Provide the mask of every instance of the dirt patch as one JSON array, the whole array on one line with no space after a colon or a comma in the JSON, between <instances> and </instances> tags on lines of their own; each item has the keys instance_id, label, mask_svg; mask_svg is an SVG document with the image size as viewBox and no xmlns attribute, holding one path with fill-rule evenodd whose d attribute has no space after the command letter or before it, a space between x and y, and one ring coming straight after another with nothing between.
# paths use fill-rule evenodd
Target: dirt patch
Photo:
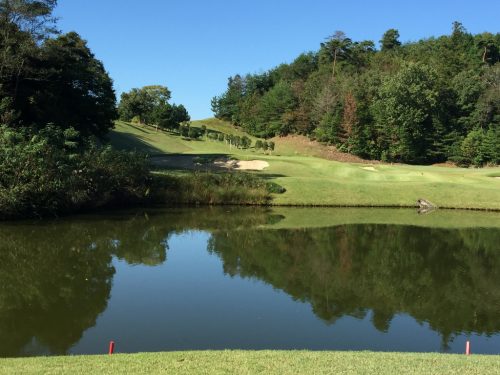
<instances>
[{"instance_id":1,"label":"dirt patch","mask_svg":"<svg viewBox=\"0 0 500 375\"><path fill-rule=\"evenodd\" d=\"M369 166L365 167L361 167L361 169L371 171L378 171L372 166Z\"/></svg>"},{"instance_id":2,"label":"dirt patch","mask_svg":"<svg viewBox=\"0 0 500 375\"><path fill-rule=\"evenodd\" d=\"M499 177L493 177L496 179L500 179L500 175Z\"/></svg>"},{"instance_id":3,"label":"dirt patch","mask_svg":"<svg viewBox=\"0 0 500 375\"><path fill-rule=\"evenodd\" d=\"M448 161L449 162L439 163L432 164L432 166L440 167L453 168L457 168L457 165L455 163Z\"/></svg>"},{"instance_id":4,"label":"dirt patch","mask_svg":"<svg viewBox=\"0 0 500 375\"><path fill-rule=\"evenodd\" d=\"M291 135L284 137L276 137L272 139L276 145L276 149L279 153L279 149L295 149L297 154L313 156L335 161L352 163L373 164L385 164L375 160L366 160L354 155L339 151L335 146L326 145L316 141L310 140L308 137L299 135Z\"/></svg>"}]
</instances>

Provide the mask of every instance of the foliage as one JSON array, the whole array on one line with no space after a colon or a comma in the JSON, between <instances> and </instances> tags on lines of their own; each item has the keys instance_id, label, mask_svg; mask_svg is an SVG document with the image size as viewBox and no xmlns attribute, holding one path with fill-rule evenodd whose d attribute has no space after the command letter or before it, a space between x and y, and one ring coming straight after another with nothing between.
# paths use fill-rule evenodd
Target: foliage
<instances>
[{"instance_id":1,"label":"foliage","mask_svg":"<svg viewBox=\"0 0 500 375\"><path fill-rule=\"evenodd\" d=\"M63 130L52 125L38 131L28 128L14 130L4 126L0 128L0 196L0 217L8 217L52 215L113 204L125 201L131 202L146 199L149 183L149 168L145 157L133 152L114 151L109 147L99 148L96 143L90 140L81 141L78 132L71 128Z\"/></svg>"},{"instance_id":2,"label":"foliage","mask_svg":"<svg viewBox=\"0 0 500 375\"><path fill-rule=\"evenodd\" d=\"M477 147L488 148L488 158L471 157L462 153L470 151L467 146L461 146L470 133L479 131L497 133L500 126L500 34L484 33L475 35L469 34L460 22L454 22L451 35L405 43L399 41L399 30L388 29L380 39L381 51L376 51L373 41L353 41L339 30L322 43L318 51L300 55L292 64L284 64L261 74L230 77L226 92L212 100L212 108L217 118L229 120L254 136L269 137L293 133L303 134L365 158L412 163L431 163L451 160L473 165L495 164L499 158L497 148L491 146L491 135L475 145L475 154L483 153Z\"/></svg>"},{"instance_id":3,"label":"foliage","mask_svg":"<svg viewBox=\"0 0 500 375\"><path fill-rule=\"evenodd\" d=\"M238 172L234 173L223 173L192 172L180 174L157 174L155 177L155 182L152 190L154 194L153 201L171 204L181 204L224 205L228 204L255 205L265 205L270 203L271 197L270 193L283 193L285 190L275 183L270 183L259 177L251 174Z\"/></svg>"},{"instance_id":4,"label":"foliage","mask_svg":"<svg viewBox=\"0 0 500 375\"><path fill-rule=\"evenodd\" d=\"M394 29L388 29L384 34L380 42L381 48L382 51L386 51L391 50L400 46L401 42L399 40L400 35L398 30Z\"/></svg>"},{"instance_id":5,"label":"foliage","mask_svg":"<svg viewBox=\"0 0 500 375\"><path fill-rule=\"evenodd\" d=\"M120 102L118 108L120 119L124 121L132 121L135 117L142 124L154 124L163 129L175 132L179 130L180 125L189 121L190 117L187 111L183 105L170 104L168 101L172 95L170 91L167 87L156 85L139 88L134 88L129 92L122 93ZM185 131L187 137L188 130Z\"/></svg>"},{"instance_id":6,"label":"foliage","mask_svg":"<svg viewBox=\"0 0 500 375\"><path fill-rule=\"evenodd\" d=\"M34 1L30 0L1 0L0 8L0 122L13 128L35 125L40 128L50 123L62 128L74 127L82 136L91 135L103 138L113 125L113 121L116 117L115 98L111 80L100 61L95 58L85 42L77 33L73 32L55 37L55 19L51 14L56 4L55 0Z\"/></svg>"},{"instance_id":7,"label":"foliage","mask_svg":"<svg viewBox=\"0 0 500 375\"><path fill-rule=\"evenodd\" d=\"M410 63L402 67L397 74L385 80L379 91L379 96L374 103L375 125L385 136L383 147L387 152L388 160L395 161L424 162L429 156L432 143L428 136L434 132L433 125L433 118L438 104L439 88L436 72L424 64Z\"/></svg>"}]
</instances>

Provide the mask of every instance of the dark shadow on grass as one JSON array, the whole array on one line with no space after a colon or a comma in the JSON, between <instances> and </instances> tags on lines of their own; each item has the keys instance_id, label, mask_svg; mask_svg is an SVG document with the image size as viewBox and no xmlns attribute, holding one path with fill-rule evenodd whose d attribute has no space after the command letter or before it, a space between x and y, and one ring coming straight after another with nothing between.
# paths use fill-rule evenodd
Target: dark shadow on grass
<instances>
[{"instance_id":1,"label":"dark shadow on grass","mask_svg":"<svg viewBox=\"0 0 500 375\"><path fill-rule=\"evenodd\" d=\"M118 149L123 150L135 150L141 152L147 153L151 156L156 155L171 155L163 150L159 149L140 139L138 136L126 133L122 133L114 131L110 133L110 142L112 146Z\"/></svg>"},{"instance_id":2,"label":"dark shadow on grass","mask_svg":"<svg viewBox=\"0 0 500 375\"><path fill-rule=\"evenodd\" d=\"M229 154L158 154L156 155L151 155L151 162L155 169L162 170L166 169L169 170L174 170L221 171L228 171L229 169L223 165L225 160L229 159ZM222 162L219 164L214 164L218 160Z\"/></svg>"},{"instance_id":3,"label":"dark shadow on grass","mask_svg":"<svg viewBox=\"0 0 500 375\"><path fill-rule=\"evenodd\" d=\"M130 123L124 123L127 124L129 126L134 128L135 129L144 133L148 133L147 131L137 125Z\"/></svg>"},{"instance_id":4,"label":"dark shadow on grass","mask_svg":"<svg viewBox=\"0 0 500 375\"><path fill-rule=\"evenodd\" d=\"M260 177L264 179L270 179L282 177L288 177L287 175L279 174L269 174L264 170L262 171L255 171L253 172L259 175L259 177Z\"/></svg>"}]
</instances>

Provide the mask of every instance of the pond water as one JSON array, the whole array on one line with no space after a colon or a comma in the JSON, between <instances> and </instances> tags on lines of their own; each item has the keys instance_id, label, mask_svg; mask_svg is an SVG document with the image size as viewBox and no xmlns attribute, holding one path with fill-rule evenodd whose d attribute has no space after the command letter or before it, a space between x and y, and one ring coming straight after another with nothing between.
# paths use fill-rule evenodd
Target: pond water
<instances>
[{"instance_id":1,"label":"pond water","mask_svg":"<svg viewBox=\"0 0 500 375\"><path fill-rule=\"evenodd\" d=\"M113 213L34 222L0 223L0 356L15 356L106 353L109 340L115 340L117 352L130 352L199 349L287 349L463 352L466 340L471 340L474 353L500 353L500 214L445 211L419 215L411 210L349 209L319 209L194 208Z\"/></svg>"}]
</instances>

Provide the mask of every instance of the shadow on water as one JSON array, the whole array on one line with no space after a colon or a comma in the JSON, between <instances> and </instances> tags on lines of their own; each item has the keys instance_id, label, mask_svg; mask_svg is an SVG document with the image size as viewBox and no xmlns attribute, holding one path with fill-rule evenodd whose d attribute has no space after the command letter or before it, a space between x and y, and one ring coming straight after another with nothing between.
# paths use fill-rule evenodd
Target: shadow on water
<instances>
[{"instance_id":1,"label":"shadow on water","mask_svg":"<svg viewBox=\"0 0 500 375\"><path fill-rule=\"evenodd\" d=\"M330 325L346 315L361 319L372 315L372 325L382 332L387 332L395 315L403 313L410 315L419 322L424 322L441 335L443 351L455 336L463 333L492 335L500 332L500 229L448 229L382 224L356 224L319 228L265 229L281 223L286 217L270 209L257 208L221 207L202 209L176 209L126 214L114 214L30 223L5 223L0 226L0 356L15 356L35 354L65 354L80 339L85 331L96 324L97 317L106 310L115 273L112 261L113 257L124 260L129 264L160 265L167 261L170 236L190 230L202 230L210 233L208 251L220 258L226 275L258 279L285 292L296 300L309 303L317 317Z\"/></svg>"}]
</instances>

